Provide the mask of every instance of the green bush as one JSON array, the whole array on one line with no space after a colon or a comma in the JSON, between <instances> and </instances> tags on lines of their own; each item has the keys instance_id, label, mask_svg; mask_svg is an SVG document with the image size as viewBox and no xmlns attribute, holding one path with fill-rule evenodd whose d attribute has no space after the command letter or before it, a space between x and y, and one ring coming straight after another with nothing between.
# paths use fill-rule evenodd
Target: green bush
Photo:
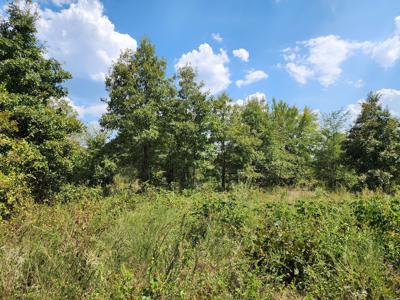
<instances>
[{"instance_id":1,"label":"green bush","mask_svg":"<svg viewBox=\"0 0 400 300\"><path fill-rule=\"evenodd\" d=\"M379 244L383 245L385 258L392 266L398 270L400 270L400 198L396 197L380 196L374 196L366 198L362 198L352 203L358 226L362 228L367 226L369 228L374 231L374 238Z\"/></svg>"},{"instance_id":2,"label":"green bush","mask_svg":"<svg viewBox=\"0 0 400 300\"><path fill-rule=\"evenodd\" d=\"M384 250L374 240L374 233L367 227L362 229L358 228L352 211L346 203L334 204L324 201L300 201L292 205L284 203L271 204L266 207L264 225L258 229L254 249L249 253L254 261L253 267L256 272L267 275L277 284L282 284L295 287L299 291L316 297L333 298L374 298L394 296L387 292L388 283L385 279L389 272L385 267L383 257Z\"/></svg>"},{"instance_id":3,"label":"green bush","mask_svg":"<svg viewBox=\"0 0 400 300\"><path fill-rule=\"evenodd\" d=\"M55 195L52 201L55 203L63 203L76 202L84 200L99 200L102 196L102 191L100 187L77 186L70 184L66 184L61 187L59 192Z\"/></svg>"}]
</instances>

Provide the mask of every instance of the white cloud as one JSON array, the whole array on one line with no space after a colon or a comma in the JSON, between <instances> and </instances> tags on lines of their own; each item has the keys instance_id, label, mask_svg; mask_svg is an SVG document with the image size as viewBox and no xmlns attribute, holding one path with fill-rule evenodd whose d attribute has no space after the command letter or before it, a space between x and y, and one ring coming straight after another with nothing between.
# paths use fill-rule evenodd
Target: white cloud
<instances>
[{"instance_id":1,"label":"white cloud","mask_svg":"<svg viewBox=\"0 0 400 300\"><path fill-rule=\"evenodd\" d=\"M336 82L342 72L341 65L353 54L355 50L364 49L369 45L366 43L362 43L343 40L339 36L329 35L308 40L303 42L299 42L297 47L292 48L288 48L283 51L287 70L292 77L301 84L305 84L310 79L317 79L322 86L327 87Z\"/></svg>"},{"instance_id":2,"label":"white cloud","mask_svg":"<svg viewBox=\"0 0 400 300\"><path fill-rule=\"evenodd\" d=\"M59 7L60 7L73 3L75 3L79 0L36 0L38 3L43 4L47 4L51 3Z\"/></svg>"},{"instance_id":3,"label":"white cloud","mask_svg":"<svg viewBox=\"0 0 400 300\"><path fill-rule=\"evenodd\" d=\"M395 117L400 117L400 90L394 89L385 88L377 91L381 96L380 103L383 107L388 109L392 115L397 116ZM359 99L356 103L350 104L346 107L346 110L349 114L350 118L350 122L353 123L361 112L361 107L363 102L365 102L365 99Z\"/></svg>"},{"instance_id":4,"label":"white cloud","mask_svg":"<svg viewBox=\"0 0 400 300\"><path fill-rule=\"evenodd\" d=\"M400 59L400 15L395 20L396 29L393 35L385 40L378 42L367 41L361 42L345 40L338 36L334 35L322 36L297 43L296 47L288 48L283 50L283 56L287 72L298 82L305 85L310 79L317 80L323 87L329 87L337 81L342 73L342 64L357 52L362 52L374 59L382 66L386 68L391 67Z\"/></svg>"},{"instance_id":5,"label":"white cloud","mask_svg":"<svg viewBox=\"0 0 400 300\"><path fill-rule=\"evenodd\" d=\"M78 0L77 2L65 0L53 0L53 2L60 5L69 4L69 6L57 11L53 11L49 9L41 10L40 13L41 17L38 22L38 35L40 39L46 41L46 45L48 49L49 56L54 57L64 63L66 69L72 72L73 76L84 78L90 78L94 80L103 80L113 60L117 58L122 50L128 48L136 50L137 42L127 34L122 34L117 32L114 25L104 13L104 6L97 0Z\"/></svg>"},{"instance_id":6,"label":"white cloud","mask_svg":"<svg viewBox=\"0 0 400 300\"><path fill-rule=\"evenodd\" d=\"M246 97L246 101L248 101L252 99L256 99L261 102L262 101L266 101L267 98L265 93L257 92L256 93L249 95Z\"/></svg>"},{"instance_id":7,"label":"white cloud","mask_svg":"<svg viewBox=\"0 0 400 300\"><path fill-rule=\"evenodd\" d=\"M365 84L365 82L361 79L359 79L355 81L350 80L349 82L348 80L348 84L349 84L355 87L356 88L360 88L364 86Z\"/></svg>"},{"instance_id":8,"label":"white cloud","mask_svg":"<svg viewBox=\"0 0 400 300\"><path fill-rule=\"evenodd\" d=\"M95 81L105 81L106 75L106 73L102 72L100 72L96 74L90 74L90 78Z\"/></svg>"},{"instance_id":9,"label":"white cloud","mask_svg":"<svg viewBox=\"0 0 400 300\"><path fill-rule=\"evenodd\" d=\"M256 93L248 95L243 101L243 99L239 99L231 103L231 105L234 105L243 106L247 104L249 100L253 100L255 99L260 102L266 102L267 100L266 94L261 92L256 92Z\"/></svg>"},{"instance_id":10,"label":"white cloud","mask_svg":"<svg viewBox=\"0 0 400 300\"><path fill-rule=\"evenodd\" d=\"M396 16L394 20L395 20L395 24L396 28L395 34L399 34L400 32L400 16Z\"/></svg>"},{"instance_id":11,"label":"white cloud","mask_svg":"<svg viewBox=\"0 0 400 300\"><path fill-rule=\"evenodd\" d=\"M224 90L231 84L229 68L226 65L229 61L226 51L222 49L220 49L219 53L214 53L213 50L209 44L206 43L199 46L199 48L182 55L175 66L176 69L189 65L197 72L198 80L204 82L205 85L204 89L210 91L213 95Z\"/></svg>"},{"instance_id":12,"label":"white cloud","mask_svg":"<svg viewBox=\"0 0 400 300\"><path fill-rule=\"evenodd\" d=\"M223 40L222 36L218 33L212 33L212 37L214 41L215 40L217 42L221 43Z\"/></svg>"},{"instance_id":13,"label":"white cloud","mask_svg":"<svg viewBox=\"0 0 400 300\"><path fill-rule=\"evenodd\" d=\"M392 37L374 45L371 50L373 58L377 60L379 64L386 68L392 67L395 63L400 57L400 35L396 35Z\"/></svg>"},{"instance_id":14,"label":"white cloud","mask_svg":"<svg viewBox=\"0 0 400 300\"><path fill-rule=\"evenodd\" d=\"M92 104L87 106L81 105L77 105L69 98L65 98L65 99L70 105L73 109L73 110L77 112L78 116L82 119L86 117L93 117L98 118L107 111L107 104L103 102L100 102Z\"/></svg>"},{"instance_id":15,"label":"white cloud","mask_svg":"<svg viewBox=\"0 0 400 300\"><path fill-rule=\"evenodd\" d=\"M359 99L356 103L350 104L348 105L345 110L348 114L349 118L349 122L350 124L354 123L358 116L361 112L361 106L364 100L362 98L360 101Z\"/></svg>"},{"instance_id":16,"label":"white cloud","mask_svg":"<svg viewBox=\"0 0 400 300\"><path fill-rule=\"evenodd\" d=\"M266 79L268 78L268 74L261 70L250 70L252 71L248 71L245 77L245 79L241 80L237 80L236 83L237 86L240 87L254 83L261 80Z\"/></svg>"},{"instance_id":17,"label":"white cloud","mask_svg":"<svg viewBox=\"0 0 400 300\"><path fill-rule=\"evenodd\" d=\"M63 6L67 4L70 4L76 2L76 0L51 0L51 2L58 6Z\"/></svg>"},{"instance_id":18,"label":"white cloud","mask_svg":"<svg viewBox=\"0 0 400 300\"><path fill-rule=\"evenodd\" d=\"M240 48L241 49L236 49L232 51L234 56L239 58L240 59L245 62L248 62L249 60L249 53L246 49Z\"/></svg>"},{"instance_id":19,"label":"white cloud","mask_svg":"<svg viewBox=\"0 0 400 300\"><path fill-rule=\"evenodd\" d=\"M313 70L312 70L308 67L304 65L297 64L295 63L289 62L286 64L286 68L290 75L298 82L302 84L306 84L308 79L313 76L314 72Z\"/></svg>"},{"instance_id":20,"label":"white cloud","mask_svg":"<svg viewBox=\"0 0 400 300\"><path fill-rule=\"evenodd\" d=\"M382 97L381 99L381 103L385 109L387 107L391 113L397 117L400 117L400 90L392 89L385 88L378 91L378 93L380 93Z\"/></svg>"}]
</instances>

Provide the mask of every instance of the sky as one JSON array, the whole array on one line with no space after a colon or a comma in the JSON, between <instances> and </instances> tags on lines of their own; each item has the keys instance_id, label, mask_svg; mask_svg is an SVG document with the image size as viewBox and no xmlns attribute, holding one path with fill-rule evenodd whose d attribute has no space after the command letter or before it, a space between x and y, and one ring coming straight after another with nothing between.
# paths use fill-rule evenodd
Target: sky
<instances>
[{"instance_id":1,"label":"sky","mask_svg":"<svg viewBox=\"0 0 400 300\"><path fill-rule=\"evenodd\" d=\"M250 97L266 98L267 102L273 98L281 99L299 107L307 106L316 111L322 113L345 108L354 116L360 111L360 103L370 91L379 91L382 96L382 104L400 118L400 0L249 0L245 1L231 0L36 0L40 16L37 26L39 39L44 42L48 50L47 55L61 61L65 69L72 73L73 79L66 84L69 89L69 99L83 121L90 123L96 122L107 106L100 100L107 97L104 85L104 78L113 62L117 59L121 51L127 48L136 49L142 37L147 37L155 44L157 55L168 61L167 74L172 75L179 66L189 64L197 71L199 79L205 83L205 87L214 96L226 90L238 104L242 104ZM3 8L7 1L0 0Z\"/></svg>"}]
</instances>

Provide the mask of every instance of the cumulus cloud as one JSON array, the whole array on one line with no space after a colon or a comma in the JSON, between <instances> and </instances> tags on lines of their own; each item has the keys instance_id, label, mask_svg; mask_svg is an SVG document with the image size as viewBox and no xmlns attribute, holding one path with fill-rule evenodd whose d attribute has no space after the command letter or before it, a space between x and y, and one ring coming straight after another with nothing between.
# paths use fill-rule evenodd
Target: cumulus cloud
<instances>
[{"instance_id":1,"label":"cumulus cloud","mask_svg":"<svg viewBox=\"0 0 400 300\"><path fill-rule=\"evenodd\" d=\"M85 106L86 105L78 105L73 102L70 98L65 98L65 99L76 113L78 114L79 118L83 119L86 117L91 117L98 118L107 111L107 104L103 102L100 102Z\"/></svg>"},{"instance_id":2,"label":"cumulus cloud","mask_svg":"<svg viewBox=\"0 0 400 300\"><path fill-rule=\"evenodd\" d=\"M267 97L266 99L266 94L261 92L256 92L256 93L249 95L245 98L246 101L253 100L251 99L256 99L261 102L264 101L266 101Z\"/></svg>"},{"instance_id":3,"label":"cumulus cloud","mask_svg":"<svg viewBox=\"0 0 400 300\"><path fill-rule=\"evenodd\" d=\"M367 49L370 44L343 40L338 36L330 35L316 38L301 42L294 48L288 48L283 51L286 69L293 78L301 84L305 84L310 79L317 79L322 86L327 87L336 82L342 72L341 65L353 54L355 50L363 49Z\"/></svg>"},{"instance_id":4,"label":"cumulus cloud","mask_svg":"<svg viewBox=\"0 0 400 300\"><path fill-rule=\"evenodd\" d=\"M400 32L398 34L382 42L375 44L372 48L371 52L374 59L378 61L383 67L387 68L392 67L395 63L400 57Z\"/></svg>"},{"instance_id":5,"label":"cumulus cloud","mask_svg":"<svg viewBox=\"0 0 400 300\"><path fill-rule=\"evenodd\" d=\"M291 47L283 50L283 55L286 70L295 80L301 84L306 84L310 79L317 80L323 87L329 87L337 81L342 73L342 64L354 54L360 52L367 54L385 68L391 67L397 62L400 57L400 16L395 18L396 29L391 37L379 42L365 41L362 42L346 40L336 35L322 36L297 43L296 47Z\"/></svg>"},{"instance_id":6,"label":"cumulus cloud","mask_svg":"<svg viewBox=\"0 0 400 300\"><path fill-rule=\"evenodd\" d=\"M90 78L94 80L103 80L113 60L115 60L124 49L128 48L136 50L137 42L130 35L120 33L116 30L115 26L104 13L104 6L97 0L80 0L76 1L62 0L52 0L55 4L62 5L68 4L68 6L56 11L45 9L40 11L41 17L38 22L38 35L41 40L45 41L48 49L48 55L57 59L64 63L66 69L72 72L75 77L86 78Z\"/></svg>"},{"instance_id":7,"label":"cumulus cloud","mask_svg":"<svg viewBox=\"0 0 400 300\"><path fill-rule=\"evenodd\" d=\"M266 102L267 100L266 94L261 92L256 92L256 93L248 95L243 101L243 99L239 99L231 103L233 105L243 106L247 104L249 100L253 100L255 99L260 102Z\"/></svg>"},{"instance_id":8,"label":"cumulus cloud","mask_svg":"<svg viewBox=\"0 0 400 300\"><path fill-rule=\"evenodd\" d=\"M217 42L221 43L223 40L222 36L218 33L212 33L212 35L211 35L214 41L215 40Z\"/></svg>"},{"instance_id":9,"label":"cumulus cloud","mask_svg":"<svg viewBox=\"0 0 400 300\"><path fill-rule=\"evenodd\" d=\"M377 91L381 96L380 103L383 107L388 109L391 113L393 115L400 118L400 90L394 89L385 88ZM353 123L361 112L362 107L362 103L365 102L365 99L360 99L355 103L349 104L346 108L346 110L349 114L351 123Z\"/></svg>"},{"instance_id":10,"label":"cumulus cloud","mask_svg":"<svg viewBox=\"0 0 400 300\"><path fill-rule=\"evenodd\" d=\"M308 79L314 75L314 71L310 68L304 65L292 62L288 62L286 65L286 68L289 73L295 80L301 84L306 84Z\"/></svg>"},{"instance_id":11,"label":"cumulus cloud","mask_svg":"<svg viewBox=\"0 0 400 300\"><path fill-rule=\"evenodd\" d=\"M209 44L205 43L195 49L181 56L175 66L176 69L190 65L197 73L199 81L204 82L204 91L210 91L213 95L224 90L230 85L230 73L229 69L226 65L229 61L226 51L222 49L220 49L219 53L215 53Z\"/></svg>"},{"instance_id":12,"label":"cumulus cloud","mask_svg":"<svg viewBox=\"0 0 400 300\"><path fill-rule=\"evenodd\" d=\"M244 79L242 80L237 80L236 83L237 86L240 87L254 83L261 80L266 79L268 78L268 74L261 70L250 70L252 71L248 71Z\"/></svg>"},{"instance_id":13,"label":"cumulus cloud","mask_svg":"<svg viewBox=\"0 0 400 300\"><path fill-rule=\"evenodd\" d=\"M249 53L246 49L240 48L241 49L236 49L232 51L234 56L239 58L240 59L245 62L248 62L249 60Z\"/></svg>"}]
</instances>

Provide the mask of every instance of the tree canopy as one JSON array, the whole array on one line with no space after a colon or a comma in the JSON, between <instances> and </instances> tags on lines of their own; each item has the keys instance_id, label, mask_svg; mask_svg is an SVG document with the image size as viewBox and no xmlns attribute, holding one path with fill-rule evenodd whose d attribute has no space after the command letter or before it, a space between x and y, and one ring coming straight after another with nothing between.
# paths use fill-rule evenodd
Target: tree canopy
<instances>
[{"instance_id":1,"label":"tree canopy","mask_svg":"<svg viewBox=\"0 0 400 300\"><path fill-rule=\"evenodd\" d=\"M0 137L0 209L2 214L6 214L13 205L25 198L32 198L38 201L45 201L51 195L59 189L62 184L72 180L75 163L80 147L74 136L82 130L83 126L69 105L66 98L67 92L62 83L71 77L56 60L45 58L45 50L36 37L35 22L38 16L30 5L21 6L16 2L12 2L7 8L8 17L0 21L0 114L1 118Z\"/></svg>"},{"instance_id":2,"label":"tree canopy","mask_svg":"<svg viewBox=\"0 0 400 300\"><path fill-rule=\"evenodd\" d=\"M400 121L380 104L380 94L370 93L362 106L362 111L351 128L346 128L346 112L339 111L323 115L320 119L309 107L299 108L282 100L249 99L240 105L225 92L211 96L197 77L196 70L189 65L176 70L176 74L167 75L167 62L157 55L155 46L146 38L142 39L137 50L126 49L112 65L105 82L108 97L102 100L107 103L107 111L100 119L101 131L84 139L85 127L71 107L64 82L72 77L58 61L47 56L45 47L37 40L35 23L38 17L31 2L21 5L13 0L7 7L7 14L0 23L0 215L8 215L15 204L25 199L40 202L49 201L66 185L100 186L106 192L118 175L147 184L170 189L193 189L206 184L220 190L227 190L237 184L249 184L267 188L277 186L325 187L329 189L345 188L355 191L366 188L394 192L400 182Z\"/></svg>"}]
</instances>

